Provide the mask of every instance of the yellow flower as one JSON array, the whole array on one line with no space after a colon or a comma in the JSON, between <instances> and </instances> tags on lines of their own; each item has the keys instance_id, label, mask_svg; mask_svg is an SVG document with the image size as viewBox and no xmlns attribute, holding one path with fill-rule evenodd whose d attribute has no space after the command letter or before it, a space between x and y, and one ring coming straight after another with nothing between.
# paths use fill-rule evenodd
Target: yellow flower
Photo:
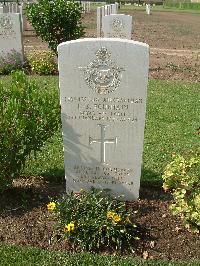
<instances>
[{"instance_id":1,"label":"yellow flower","mask_svg":"<svg viewBox=\"0 0 200 266\"><path fill-rule=\"evenodd\" d=\"M113 220L116 222L120 222L121 221L121 217L119 215L115 214L113 217Z\"/></svg>"},{"instance_id":2,"label":"yellow flower","mask_svg":"<svg viewBox=\"0 0 200 266\"><path fill-rule=\"evenodd\" d=\"M113 217L116 213L112 211L108 211L107 213L107 217L108 219L112 219Z\"/></svg>"},{"instance_id":3,"label":"yellow flower","mask_svg":"<svg viewBox=\"0 0 200 266\"><path fill-rule=\"evenodd\" d=\"M51 203L47 204L47 208L48 210L53 211L56 207L56 203L54 202L49 202Z\"/></svg>"},{"instance_id":4,"label":"yellow flower","mask_svg":"<svg viewBox=\"0 0 200 266\"><path fill-rule=\"evenodd\" d=\"M73 222L69 223L69 224L64 226L64 229L63 229L65 233L68 232L74 231L75 227L74 223Z\"/></svg>"}]
</instances>

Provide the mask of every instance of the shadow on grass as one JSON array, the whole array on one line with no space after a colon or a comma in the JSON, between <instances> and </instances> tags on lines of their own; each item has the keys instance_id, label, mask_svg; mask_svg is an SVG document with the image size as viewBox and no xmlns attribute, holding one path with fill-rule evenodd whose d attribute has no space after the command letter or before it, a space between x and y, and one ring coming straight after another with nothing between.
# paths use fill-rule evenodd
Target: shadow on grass
<instances>
[{"instance_id":1,"label":"shadow on grass","mask_svg":"<svg viewBox=\"0 0 200 266\"><path fill-rule=\"evenodd\" d=\"M172 198L171 194L164 192L163 188L162 187L163 183L162 179L161 174L156 173L148 169L144 169L143 167L141 177L140 195L139 197L140 199L157 200L167 201L172 199Z\"/></svg>"},{"instance_id":2,"label":"shadow on grass","mask_svg":"<svg viewBox=\"0 0 200 266\"><path fill-rule=\"evenodd\" d=\"M65 172L63 168L62 169L56 168L52 168L48 169L48 171L42 172L40 175L45 178L45 180L53 184L62 184L65 180Z\"/></svg>"}]
</instances>

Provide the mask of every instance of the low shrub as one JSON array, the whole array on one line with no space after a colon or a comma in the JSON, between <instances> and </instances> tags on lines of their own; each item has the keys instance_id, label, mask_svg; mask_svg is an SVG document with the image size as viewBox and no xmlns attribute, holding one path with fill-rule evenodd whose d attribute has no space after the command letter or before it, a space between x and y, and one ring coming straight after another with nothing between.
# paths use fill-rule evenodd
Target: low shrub
<instances>
[{"instance_id":1,"label":"low shrub","mask_svg":"<svg viewBox=\"0 0 200 266\"><path fill-rule=\"evenodd\" d=\"M82 8L79 3L73 1L59 0L54 1L44 0L38 0L37 3L32 3L28 5L26 9L27 17L29 21L35 29L37 35L41 37L45 41L48 43L50 49L56 53L57 53L57 47L60 43L80 38L84 35L84 27L82 26L81 17Z\"/></svg>"},{"instance_id":2,"label":"low shrub","mask_svg":"<svg viewBox=\"0 0 200 266\"><path fill-rule=\"evenodd\" d=\"M163 176L162 175L164 182L163 187L165 191L169 190L173 192L172 193L175 203L171 204L170 208L175 215L179 215L183 220L184 225L189 229L194 232L200 232L200 175L199 177L200 169L200 157L198 153L197 155L189 157L191 158L186 159L182 156L178 155L175 156L173 161L166 166Z\"/></svg>"},{"instance_id":3,"label":"low shrub","mask_svg":"<svg viewBox=\"0 0 200 266\"><path fill-rule=\"evenodd\" d=\"M27 58L30 69L33 74L46 75L56 74L58 71L57 63L56 62L54 53L50 51L36 51L27 55Z\"/></svg>"},{"instance_id":4,"label":"low shrub","mask_svg":"<svg viewBox=\"0 0 200 266\"><path fill-rule=\"evenodd\" d=\"M24 64L22 60L21 54L16 51L14 49L9 52L0 56L0 75L6 75L11 73L12 71L17 70L22 70L24 66Z\"/></svg>"},{"instance_id":5,"label":"low shrub","mask_svg":"<svg viewBox=\"0 0 200 266\"><path fill-rule=\"evenodd\" d=\"M44 144L54 133L60 127L60 114L58 90L42 85L42 89L35 81L30 81L23 72L18 71L12 74L12 80L7 87L0 83L0 152L0 190L2 191L11 185L14 178L18 177L23 167L28 156L33 152L39 151Z\"/></svg>"},{"instance_id":6,"label":"low shrub","mask_svg":"<svg viewBox=\"0 0 200 266\"><path fill-rule=\"evenodd\" d=\"M47 206L48 210L54 214L60 230L64 235L69 243L75 248L87 251L97 251L103 248L112 249L122 252L124 248L125 250L131 249L131 245L133 241L139 239L137 235L137 228L130 218L130 213L127 209L124 202L120 202L119 200L111 198L111 196L102 191L92 189L88 191L81 190L80 193L72 193L62 197L60 200L50 202Z\"/></svg>"}]
</instances>

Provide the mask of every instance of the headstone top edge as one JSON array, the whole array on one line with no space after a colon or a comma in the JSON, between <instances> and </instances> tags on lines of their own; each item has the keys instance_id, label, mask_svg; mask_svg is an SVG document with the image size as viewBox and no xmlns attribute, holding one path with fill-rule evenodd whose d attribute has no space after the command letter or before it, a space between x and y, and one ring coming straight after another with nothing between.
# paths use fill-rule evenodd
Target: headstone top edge
<instances>
[{"instance_id":1,"label":"headstone top edge","mask_svg":"<svg viewBox=\"0 0 200 266\"><path fill-rule=\"evenodd\" d=\"M111 14L103 16L105 17L114 16L112 17L117 16L117 17L120 16L131 17L132 19L132 16L131 15L123 14Z\"/></svg>"},{"instance_id":2,"label":"headstone top edge","mask_svg":"<svg viewBox=\"0 0 200 266\"><path fill-rule=\"evenodd\" d=\"M107 42L125 43L138 45L145 48L149 50L149 45L145 43L132 40L117 38L85 38L81 39L73 40L61 43L58 45L57 50L58 52L68 45L77 43L81 43L86 42L84 43L91 42L101 42L102 44L102 45L106 43Z\"/></svg>"}]
</instances>

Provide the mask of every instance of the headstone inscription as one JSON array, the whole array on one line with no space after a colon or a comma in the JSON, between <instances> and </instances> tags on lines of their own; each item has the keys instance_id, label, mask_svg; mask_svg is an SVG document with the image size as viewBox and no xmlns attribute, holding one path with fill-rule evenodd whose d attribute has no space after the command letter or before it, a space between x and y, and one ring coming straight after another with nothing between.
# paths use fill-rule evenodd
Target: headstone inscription
<instances>
[{"instance_id":1,"label":"headstone inscription","mask_svg":"<svg viewBox=\"0 0 200 266\"><path fill-rule=\"evenodd\" d=\"M0 14L0 58L1 56L5 57L8 53L14 51L19 54L19 55L23 61L23 47L22 38L21 19L20 14L6 13L2 13L4 14Z\"/></svg>"},{"instance_id":2,"label":"headstone inscription","mask_svg":"<svg viewBox=\"0 0 200 266\"><path fill-rule=\"evenodd\" d=\"M120 14L114 14L110 15L102 17L102 28L103 36L109 38L114 38L131 39L132 35L132 16L128 15Z\"/></svg>"},{"instance_id":3,"label":"headstone inscription","mask_svg":"<svg viewBox=\"0 0 200 266\"><path fill-rule=\"evenodd\" d=\"M125 200L136 200L139 194L142 155L143 145L148 73L149 48L147 44L122 39L106 38L104 39L99 38L95 39L85 39L72 41L63 43L58 46L59 79L64 148L66 186L68 191L78 191L82 188L87 189L94 187L102 189L110 189L116 196L125 195Z\"/></svg>"}]
</instances>

